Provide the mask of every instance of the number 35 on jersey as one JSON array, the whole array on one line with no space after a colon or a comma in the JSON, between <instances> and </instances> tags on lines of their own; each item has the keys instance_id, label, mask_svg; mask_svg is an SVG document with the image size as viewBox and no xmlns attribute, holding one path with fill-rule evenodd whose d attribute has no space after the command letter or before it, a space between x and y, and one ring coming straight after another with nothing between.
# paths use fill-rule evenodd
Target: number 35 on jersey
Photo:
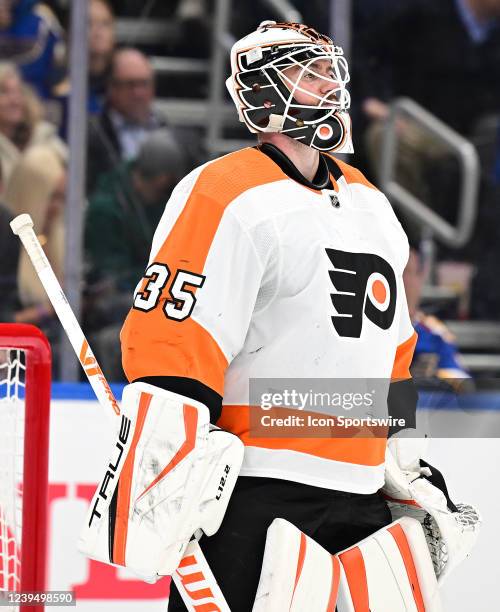
<instances>
[{"instance_id":1,"label":"number 35 on jersey","mask_svg":"<svg viewBox=\"0 0 500 612\"><path fill-rule=\"evenodd\" d=\"M158 307L161 299L163 304L162 309L167 318L178 321L182 321L190 317L196 302L196 297L192 289L202 287L206 277L191 272L179 269L171 281L171 272L166 264L156 262L149 265L134 294L134 308L146 312Z\"/></svg>"}]
</instances>

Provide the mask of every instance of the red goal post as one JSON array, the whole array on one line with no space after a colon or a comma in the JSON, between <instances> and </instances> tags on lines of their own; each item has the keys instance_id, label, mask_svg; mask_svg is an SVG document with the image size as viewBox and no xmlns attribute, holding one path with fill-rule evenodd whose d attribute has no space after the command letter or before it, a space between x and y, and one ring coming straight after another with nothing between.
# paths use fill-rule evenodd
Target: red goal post
<instances>
[{"instance_id":1,"label":"red goal post","mask_svg":"<svg viewBox=\"0 0 500 612\"><path fill-rule=\"evenodd\" d=\"M40 330L33 325L0 323L0 596L2 591L41 591L46 589L47 537L48 450L51 370L51 352L48 340ZM42 610L41 606L23 606L11 609L33 612Z\"/></svg>"}]
</instances>

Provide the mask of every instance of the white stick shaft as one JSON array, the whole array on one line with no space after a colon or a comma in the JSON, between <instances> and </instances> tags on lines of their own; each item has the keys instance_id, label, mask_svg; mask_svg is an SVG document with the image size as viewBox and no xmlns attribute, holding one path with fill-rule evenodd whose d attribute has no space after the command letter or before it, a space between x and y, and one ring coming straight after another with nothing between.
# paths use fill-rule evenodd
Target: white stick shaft
<instances>
[{"instance_id":1,"label":"white stick shaft","mask_svg":"<svg viewBox=\"0 0 500 612\"><path fill-rule=\"evenodd\" d=\"M15 218L11 223L12 231L19 236L61 323L95 393L100 404L112 410L116 415L120 414L119 406L74 314L68 301L57 279L38 239L33 230L33 223L31 217L25 213ZM183 577L188 567L195 563L205 578L207 593L212 595L206 602L211 604L211 610L223 612L231 612L205 558L197 540L192 540L189 544L184 555L179 568L172 578L176 585L187 608L191 612L195 612L199 602L192 597L193 591L188 590Z\"/></svg>"},{"instance_id":2,"label":"white stick shaft","mask_svg":"<svg viewBox=\"0 0 500 612\"><path fill-rule=\"evenodd\" d=\"M33 223L29 215L23 214L15 218L11 223L12 231L19 236L25 249L33 264L42 284L76 354L101 405L108 407L116 414L120 414L119 406L74 314L37 237L33 230Z\"/></svg>"}]
</instances>

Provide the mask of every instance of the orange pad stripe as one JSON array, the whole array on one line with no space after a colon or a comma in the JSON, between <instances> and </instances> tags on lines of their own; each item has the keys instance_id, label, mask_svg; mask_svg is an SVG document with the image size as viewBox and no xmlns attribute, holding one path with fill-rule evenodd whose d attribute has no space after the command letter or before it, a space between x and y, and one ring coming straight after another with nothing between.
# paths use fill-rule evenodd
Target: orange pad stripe
<instances>
[{"instance_id":1,"label":"orange pad stripe","mask_svg":"<svg viewBox=\"0 0 500 612\"><path fill-rule=\"evenodd\" d=\"M423 599L413 558L406 535L400 524L398 524L388 528L395 541L401 554L412 590L415 602L418 612L425 612L425 608Z\"/></svg>"},{"instance_id":2,"label":"orange pad stripe","mask_svg":"<svg viewBox=\"0 0 500 612\"><path fill-rule=\"evenodd\" d=\"M292 595L292 603L295 592L298 583L301 575L304 563L307 545L307 542L305 534L301 532L300 537L299 555L298 556L295 581L294 585L294 589Z\"/></svg>"},{"instance_id":3,"label":"orange pad stripe","mask_svg":"<svg viewBox=\"0 0 500 612\"><path fill-rule=\"evenodd\" d=\"M354 607L355 612L370 612L369 607L369 599L366 572L364 561L360 550L358 546L338 555L345 572L351 597Z\"/></svg>"},{"instance_id":4,"label":"orange pad stripe","mask_svg":"<svg viewBox=\"0 0 500 612\"><path fill-rule=\"evenodd\" d=\"M183 405L183 411L185 434L185 440L174 456L167 465L138 497L137 501L143 496L164 477L190 453L195 446L196 440L196 434L198 419L198 412L193 406L187 405Z\"/></svg>"},{"instance_id":5,"label":"orange pad stripe","mask_svg":"<svg viewBox=\"0 0 500 612\"><path fill-rule=\"evenodd\" d=\"M141 393L138 412L137 420L133 437L130 448L121 472L118 485L118 493L113 551L113 563L120 565L125 565L125 558L131 490L136 448L141 436L147 414L152 398L152 394Z\"/></svg>"},{"instance_id":6,"label":"orange pad stripe","mask_svg":"<svg viewBox=\"0 0 500 612\"><path fill-rule=\"evenodd\" d=\"M326 612L335 612L338 593L340 581L340 563L338 558L336 555L332 555L332 576L331 589L328 603Z\"/></svg>"}]
</instances>

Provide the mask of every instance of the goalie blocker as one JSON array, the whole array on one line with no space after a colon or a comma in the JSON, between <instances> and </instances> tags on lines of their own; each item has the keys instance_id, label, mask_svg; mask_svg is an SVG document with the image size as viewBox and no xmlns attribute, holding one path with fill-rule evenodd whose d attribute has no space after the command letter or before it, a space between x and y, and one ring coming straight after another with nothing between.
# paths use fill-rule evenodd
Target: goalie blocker
<instances>
[{"instance_id":1,"label":"goalie blocker","mask_svg":"<svg viewBox=\"0 0 500 612\"><path fill-rule=\"evenodd\" d=\"M238 475L243 457L243 444L236 436L209 425L209 409L199 402L145 383L132 383L125 387L122 399L122 414L116 441L103 478L98 487L91 503L79 542L79 550L91 558L110 564L129 568L145 580L153 582L161 576L174 573L192 536L201 529L206 535L213 535L219 528Z\"/></svg>"}]
</instances>

